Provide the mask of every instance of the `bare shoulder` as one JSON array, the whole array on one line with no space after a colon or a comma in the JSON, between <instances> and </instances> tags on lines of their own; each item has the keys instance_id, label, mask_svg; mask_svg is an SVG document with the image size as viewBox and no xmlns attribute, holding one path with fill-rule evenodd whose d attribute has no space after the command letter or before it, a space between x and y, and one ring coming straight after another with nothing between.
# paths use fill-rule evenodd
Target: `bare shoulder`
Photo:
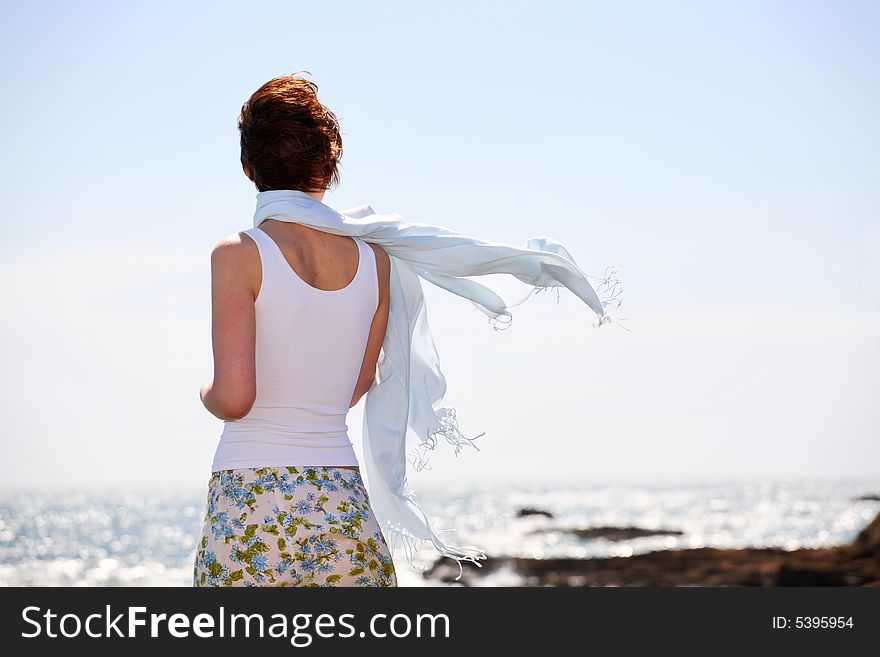
<instances>
[{"instance_id":1,"label":"bare shoulder","mask_svg":"<svg viewBox=\"0 0 880 657\"><path fill-rule=\"evenodd\" d=\"M249 236L242 232L237 232L226 236L215 243L212 249L211 258L213 264L219 266L227 266L234 267L239 266L251 260L254 254L257 253L257 247L254 241Z\"/></svg>"},{"instance_id":2,"label":"bare shoulder","mask_svg":"<svg viewBox=\"0 0 880 657\"><path fill-rule=\"evenodd\" d=\"M249 291L253 299L257 298L262 285L262 272L260 256L256 242L248 235L242 232L237 232L224 237L214 245L211 255L211 271L215 289L232 290Z\"/></svg>"}]
</instances>

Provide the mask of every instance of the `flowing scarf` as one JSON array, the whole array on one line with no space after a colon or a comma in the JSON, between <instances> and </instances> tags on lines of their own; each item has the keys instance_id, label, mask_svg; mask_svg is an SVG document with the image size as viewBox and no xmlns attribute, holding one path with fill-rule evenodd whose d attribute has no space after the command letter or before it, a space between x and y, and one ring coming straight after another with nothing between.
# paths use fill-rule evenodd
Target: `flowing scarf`
<instances>
[{"instance_id":1,"label":"flowing scarf","mask_svg":"<svg viewBox=\"0 0 880 657\"><path fill-rule=\"evenodd\" d=\"M487 316L494 329L507 328L513 320L509 308L521 303L540 290L565 286L599 316L595 328L616 320L609 312L609 306L619 307L621 289L613 267L607 267L603 277L587 276L561 244L548 236L529 239L522 247L477 239L435 225L407 222L397 213L378 214L368 204L339 212L301 190L273 190L258 193L254 227L269 219L297 223L329 233L354 236L379 245L390 255L391 269L389 319L378 363L378 378L366 394L362 433L363 469L373 511L392 550L400 539L409 563L418 569L412 557L428 540L441 555L457 560L461 572L461 561L477 564L487 556L481 548L469 545L454 546L442 540L407 486L407 465L419 470L427 466L429 454L441 438L454 447L455 455L485 433L470 438L461 432L454 408L441 406L447 387L427 321L426 306L420 278L469 300ZM506 273L533 287L522 300L509 304L491 287L467 277Z\"/></svg>"}]
</instances>

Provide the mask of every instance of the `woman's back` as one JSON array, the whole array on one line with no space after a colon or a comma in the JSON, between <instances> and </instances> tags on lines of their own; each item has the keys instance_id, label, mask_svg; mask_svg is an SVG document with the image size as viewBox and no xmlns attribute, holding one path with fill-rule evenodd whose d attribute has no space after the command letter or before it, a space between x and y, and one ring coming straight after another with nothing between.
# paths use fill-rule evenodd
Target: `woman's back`
<instances>
[{"instance_id":1,"label":"woman's back","mask_svg":"<svg viewBox=\"0 0 880 657\"><path fill-rule=\"evenodd\" d=\"M299 465L357 466L357 461L347 430L346 417L361 371L371 327L380 299L376 255L367 243L357 238L311 231L317 235L307 235L308 227L268 226L243 231L256 245L261 265L261 278L254 304L256 398L250 411L243 417L225 422L212 466L213 471L236 468Z\"/></svg>"}]
</instances>

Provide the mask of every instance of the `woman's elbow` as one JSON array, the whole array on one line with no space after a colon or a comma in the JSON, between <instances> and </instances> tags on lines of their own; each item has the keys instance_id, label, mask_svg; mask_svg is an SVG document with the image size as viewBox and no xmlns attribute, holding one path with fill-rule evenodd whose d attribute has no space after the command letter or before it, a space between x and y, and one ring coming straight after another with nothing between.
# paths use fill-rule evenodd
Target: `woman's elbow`
<instances>
[{"instance_id":1,"label":"woman's elbow","mask_svg":"<svg viewBox=\"0 0 880 657\"><path fill-rule=\"evenodd\" d=\"M253 406L253 402L245 404L245 403L230 404L222 410L226 416L226 419L233 420L241 419L249 413Z\"/></svg>"},{"instance_id":2,"label":"woman's elbow","mask_svg":"<svg viewBox=\"0 0 880 657\"><path fill-rule=\"evenodd\" d=\"M208 411L216 417L223 420L233 420L242 418L249 413L255 402L256 396L255 386L238 386L232 389L215 380L201 387L200 395L203 404Z\"/></svg>"},{"instance_id":3,"label":"woman's elbow","mask_svg":"<svg viewBox=\"0 0 880 657\"><path fill-rule=\"evenodd\" d=\"M255 395L247 394L249 395L236 395L227 397L222 399L220 405L220 412L224 415L224 419L233 420L239 419L247 415L251 410L255 402Z\"/></svg>"}]
</instances>

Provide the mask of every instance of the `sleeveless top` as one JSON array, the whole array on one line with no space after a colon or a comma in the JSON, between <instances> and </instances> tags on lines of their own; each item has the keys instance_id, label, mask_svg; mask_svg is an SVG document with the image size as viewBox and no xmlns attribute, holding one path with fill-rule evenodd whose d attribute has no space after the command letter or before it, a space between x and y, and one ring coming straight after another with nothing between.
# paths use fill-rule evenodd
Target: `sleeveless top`
<instances>
[{"instance_id":1,"label":"sleeveless top","mask_svg":"<svg viewBox=\"0 0 880 657\"><path fill-rule=\"evenodd\" d=\"M242 418L226 421L212 462L212 472L228 469L304 465L329 466L359 466L349 435L346 421L350 402L359 378L372 321L379 302L378 276L375 255L365 241L350 235L358 246L359 258L357 273L346 287L328 291L313 287L297 275L274 240L258 227L243 231L257 243L262 267L262 283L255 303L256 338L255 345L256 396L252 409Z\"/></svg>"}]
</instances>

